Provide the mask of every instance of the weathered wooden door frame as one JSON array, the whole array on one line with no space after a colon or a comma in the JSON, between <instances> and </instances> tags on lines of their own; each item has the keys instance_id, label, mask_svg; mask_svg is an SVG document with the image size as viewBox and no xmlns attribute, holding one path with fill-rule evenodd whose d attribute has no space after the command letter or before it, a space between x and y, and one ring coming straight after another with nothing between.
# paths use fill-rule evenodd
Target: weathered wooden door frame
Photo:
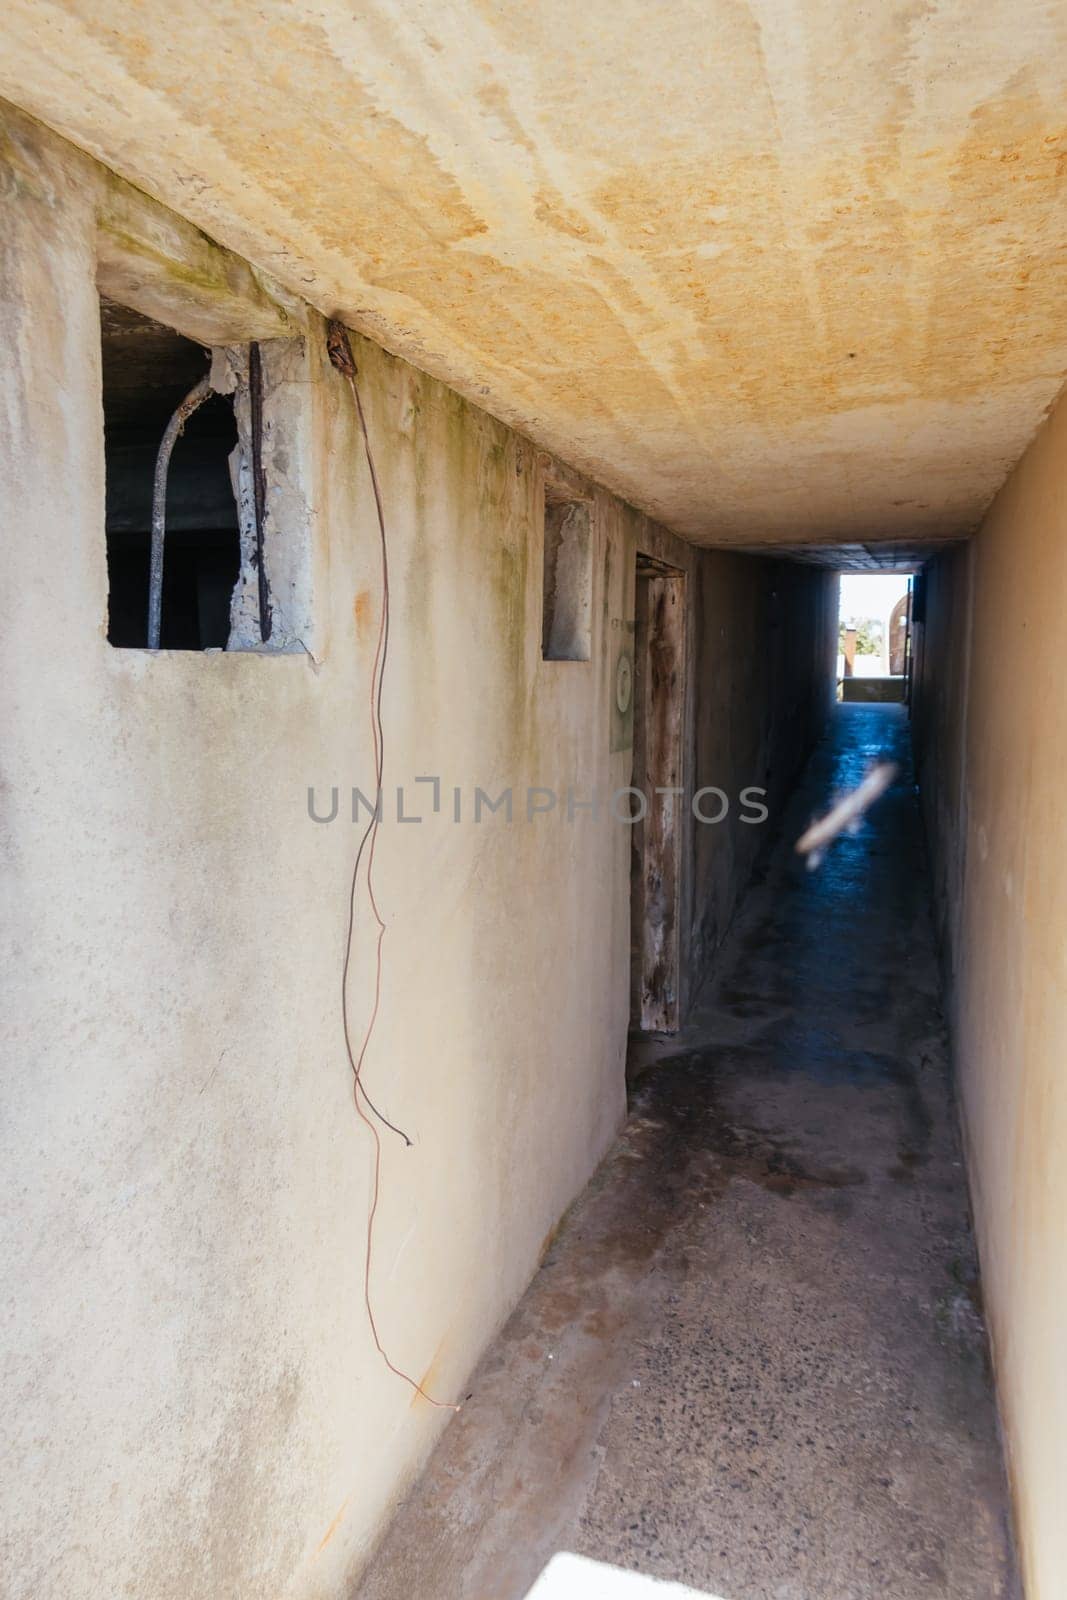
<instances>
[{"instance_id":1,"label":"weathered wooden door frame","mask_svg":"<svg viewBox=\"0 0 1067 1600\"><path fill-rule=\"evenodd\" d=\"M681 885L681 852L684 835L684 716L686 640L686 574L638 551L636 569L634 661L634 744L633 785L645 799L633 798L631 873L631 1027L645 1032L674 1032L679 1028Z\"/></svg>"}]
</instances>

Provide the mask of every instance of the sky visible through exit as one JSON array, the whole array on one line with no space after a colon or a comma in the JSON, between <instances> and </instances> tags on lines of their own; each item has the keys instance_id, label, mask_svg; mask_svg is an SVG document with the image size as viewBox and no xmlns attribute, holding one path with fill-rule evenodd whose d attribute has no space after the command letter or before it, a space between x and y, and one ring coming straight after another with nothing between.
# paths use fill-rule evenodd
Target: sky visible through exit
<instances>
[{"instance_id":1,"label":"sky visible through exit","mask_svg":"<svg viewBox=\"0 0 1067 1600\"><path fill-rule=\"evenodd\" d=\"M908 574L884 574L842 573L840 581L840 617L844 622L874 619L886 623L898 599L907 591Z\"/></svg>"},{"instance_id":2,"label":"sky visible through exit","mask_svg":"<svg viewBox=\"0 0 1067 1600\"><path fill-rule=\"evenodd\" d=\"M850 627L857 629L853 672L858 676L888 676L894 671L901 672L900 656L895 656L890 648L891 618L894 607L907 591L908 574L842 573L840 579L838 677L844 673L844 629ZM903 637L895 641L902 646Z\"/></svg>"}]
</instances>

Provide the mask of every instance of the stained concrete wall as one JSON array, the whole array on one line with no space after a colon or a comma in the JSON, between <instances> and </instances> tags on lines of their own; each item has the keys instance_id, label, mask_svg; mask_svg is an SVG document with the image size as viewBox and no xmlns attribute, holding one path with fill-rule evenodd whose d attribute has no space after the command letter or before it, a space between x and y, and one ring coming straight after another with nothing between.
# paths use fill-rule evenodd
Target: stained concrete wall
<instances>
[{"instance_id":1,"label":"stained concrete wall","mask_svg":"<svg viewBox=\"0 0 1067 1600\"><path fill-rule=\"evenodd\" d=\"M694 622L696 697L694 739L697 789L705 785L733 786L733 793L750 784L766 789L767 827L748 825L735 804L721 826L694 828L691 845L693 868L688 972L695 983L707 971L762 849L773 834L800 768L823 727L832 702L837 629L838 586L836 576L819 567L707 552L700 561Z\"/></svg>"},{"instance_id":2,"label":"stained concrete wall","mask_svg":"<svg viewBox=\"0 0 1067 1600\"><path fill-rule=\"evenodd\" d=\"M1062 1355L1067 1307L1067 1075L1067 781L1067 709L1052 643L1062 632L1067 581L1067 404L1061 401L1005 485L971 545L939 557L927 570L926 620L919 630L916 687L916 737L946 963L968 1164L1026 1589L1029 1600L1059 1600L1067 1583L1067 1524L1063 1516L1063 1486L1067 1478L1067 1372Z\"/></svg>"},{"instance_id":3,"label":"stained concrete wall","mask_svg":"<svg viewBox=\"0 0 1067 1600\"><path fill-rule=\"evenodd\" d=\"M5 114L0 493L5 528L0 671L5 709L4 892L7 996L0 1257L12 1293L3 1332L5 1593L13 1600L341 1595L446 1420L386 1370L373 1346L362 1295L373 1146L354 1113L338 1005L356 830L347 819L349 786L373 786L368 694L377 623L378 535L371 487L348 392L325 360L322 319L34 124ZM818 705L819 618L793 615L796 673L760 637L787 598L825 599L826 580L741 557L704 557L583 479L593 512L594 621L590 662L541 660L541 484L545 463L526 440L382 349L356 340L360 383L388 518L393 612L385 695L386 805L375 874L387 928L382 1006L365 1073L369 1091L414 1143L386 1138L373 1268L374 1309L390 1355L441 1398L463 1397L466 1374L533 1272L546 1238L607 1147L623 1115L627 1011L629 833L610 821L521 816L527 785L609 792L629 781L631 753L613 733L616 657L633 615L634 559L639 544L688 572L695 605L686 724L688 770L732 790L763 779L769 742L788 728L792 763L805 736L796 704ZM292 653L143 653L108 646L98 268L111 292L207 341L291 336L292 445L280 500L305 548L307 635ZM702 843L685 891L698 956L713 944L757 845L751 830ZM350 993L357 1034L372 1002L372 943L362 900ZM473 786L516 793L516 820L470 817ZM318 825L307 816L308 785L324 809L340 787L339 819ZM440 775L441 813L412 779ZM396 784L422 824L396 821ZM463 822L452 822L452 786L463 790ZM762 665L726 669L740 651Z\"/></svg>"},{"instance_id":4,"label":"stained concrete wall","mask_svg":"<svg viewBox=\"0 0 1067 1600\"><path fill-rule=\"evenodd\" d=\"M454 0L431 7L408 0L234 0L7 0L0 14L0 91L328 311L342 307L361 329L700 543L769 545L942 538L970 528L1025 446L1067 367L1063 233L1067 9L1048 0L943 0L923 8L886 0L874 16L854 0L723 0L619 6L616 0Z\"/></svg>"}]
</instances>

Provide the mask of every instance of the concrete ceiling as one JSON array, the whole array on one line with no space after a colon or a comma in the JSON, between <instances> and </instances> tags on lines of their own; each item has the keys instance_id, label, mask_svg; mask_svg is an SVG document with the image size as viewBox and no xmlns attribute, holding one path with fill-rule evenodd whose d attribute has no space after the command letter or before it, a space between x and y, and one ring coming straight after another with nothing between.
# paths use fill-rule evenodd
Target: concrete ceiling
<instances>
[{"instance_id":1,"label":"concrete ceiling","mask_svg":"<svg viewBox=\"0 0 1067 1600\"><path fill-rule=\"evenodd\" d=\"M691 538L704 543L906 545L968 533L1038 425L1067 371L1067 6L1053 0L521 0L213 0L8 0L0 26L0 91L325 310L336 311Z\"/></svg>"},{"instance_id":2,"label":"concrete ceiling","mask_svg":"<svg viewBox=\"0 0 1067 1600\"><path fill-rule=\"evenodd\" d=\"M896 541L878 541L867 544L812 542L794 542L782 545L762 543L744 547L763 556L774 556L830 568L837 571L880 573L912 573L934 554L945 550L960 541L928 537L908 543Z\"/></svg>"}]
</instances>

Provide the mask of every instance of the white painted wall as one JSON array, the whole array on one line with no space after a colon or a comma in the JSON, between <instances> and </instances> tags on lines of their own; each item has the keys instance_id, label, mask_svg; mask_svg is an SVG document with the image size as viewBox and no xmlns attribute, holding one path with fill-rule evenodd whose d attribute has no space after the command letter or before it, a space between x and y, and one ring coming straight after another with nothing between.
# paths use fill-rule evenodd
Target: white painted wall
<instances>
[{"instance_id":1,"label":"white painted wall","mask_svg":"<svg viewBox=\"0 0 1067 1600\"><path fill-rule=\"evenodd\" d=\"M373 1144L354 1114L338 1004L355 827L309 821L305 791L372 784L368 693L379 600L376 512L348 392L325 360L321 320L289 301L277 307L263 281L34 124L14 115L4 123L0 495L4 527L0 676L5 714L3 828L7 1050L2 1079L0 1261L9 1290L2 1327L5 1595L14 1600L322 1598L342 1593L445 1419L386 1371L372 1343L362 1297ZM394 613L385 692L386 786L439 773L445 811L407 827L386 810L376 876L387 927L382 1008L365 1075L372 1095L413 1137L410 1151L387 1137L373 1279L375 1310L391 1356L437 1395L451 1400L534 1270L546 1238L607 1147L624 1112L623 1066L628 1002L629 832L608 822L449 820L450 788L546 786L608 791L629 781L630 751L610 749L617 648L632 615L635 541L693 571L695 553L593 485L593 642L590 662L541 661L541 461L529 443L403 362L356 340L361 386L388 516ZM175 289L187 330L224 331L243 306L262 336L304 329L300 452L314 653L143 654L109 647L96 252L99 238L113 286L116 252L133 250L129 292L147 275L157 317L172 256L197 262ZM700 779L758 781L776 694L798 705L803 673L722 674ZM703 621L716 644L764 627L776 566L711 556ZM724 923L756 844L744 839L715 867L714 917ZM372 947L363 906L350 991L357 1025L371 1004ZM688 882L688 916L719 928ZM789 711L796 749L808 723Z\"/></svg>"},{"instance_id":2,"label":"white painted wall","mask_svg":"<svg viewBox=\"0 0 1067 1600\"><path fill-rule=\"evenodd\" d=\"M946 962L969 1173L1025 1587L1029 1600L1059 1600L1067 1586L1067 1525L1062 1509L1067 1463L1067 1371L1063 1357L1067 1309L1067 1185L1062 1157L1067 1140L1067 790L1064 783L1067 705L1056 649L1067 590L1067 405L1061 400L1003 488L973 543L939 557L927 572L926 620L919 639L916 736Z\"/></svg>"},{"instance_id":3,"label":"white painted wall","mask_svg":"<svg viewBox=\"0 0 1067 1600\"><path fill-rule=\"evenodd\" d=\"M10 1055L5 1073L3 1262L14 1293L5 1338L17 1530L5 1577L11 1596L333 1594L443 1419L386 1372L372 1346L361 1295L372 1144L354 1115L339 1022L339 982L355 827L308 820L306 786L372 785L367 694L379 594L375 510L348 395L317 346L310 373L320 440L312 495L324 577L314 597L322 657L123 653L107 645L103 454L92 185L50 144L15 155L5 246L3 385L10 443L2 453L5 554L2 641L6 721L5 886ZM493 820L454 826L444 817L381 830L377 882L388 926L383 1006L366 1073L372 1094L412 1134L414 1149L387 1142L374 1285L378 1318L394 1359L449 1399L535 1266L541 1243L610 1140L623 1112L628 842L621 829ZM532 447L376 347L360 346L361 383L386 498L393 568L393 625L385 698L387 783L438 772L446 784L625 783L628 755L609 756L608 618L624 611L628 514L604 498L597 521L597 643L592 663L542 664L535 518L539 475ZM370 943L359 938L352 994L357 1020L369 1007Z\"/></svg>"}]
</instances>

